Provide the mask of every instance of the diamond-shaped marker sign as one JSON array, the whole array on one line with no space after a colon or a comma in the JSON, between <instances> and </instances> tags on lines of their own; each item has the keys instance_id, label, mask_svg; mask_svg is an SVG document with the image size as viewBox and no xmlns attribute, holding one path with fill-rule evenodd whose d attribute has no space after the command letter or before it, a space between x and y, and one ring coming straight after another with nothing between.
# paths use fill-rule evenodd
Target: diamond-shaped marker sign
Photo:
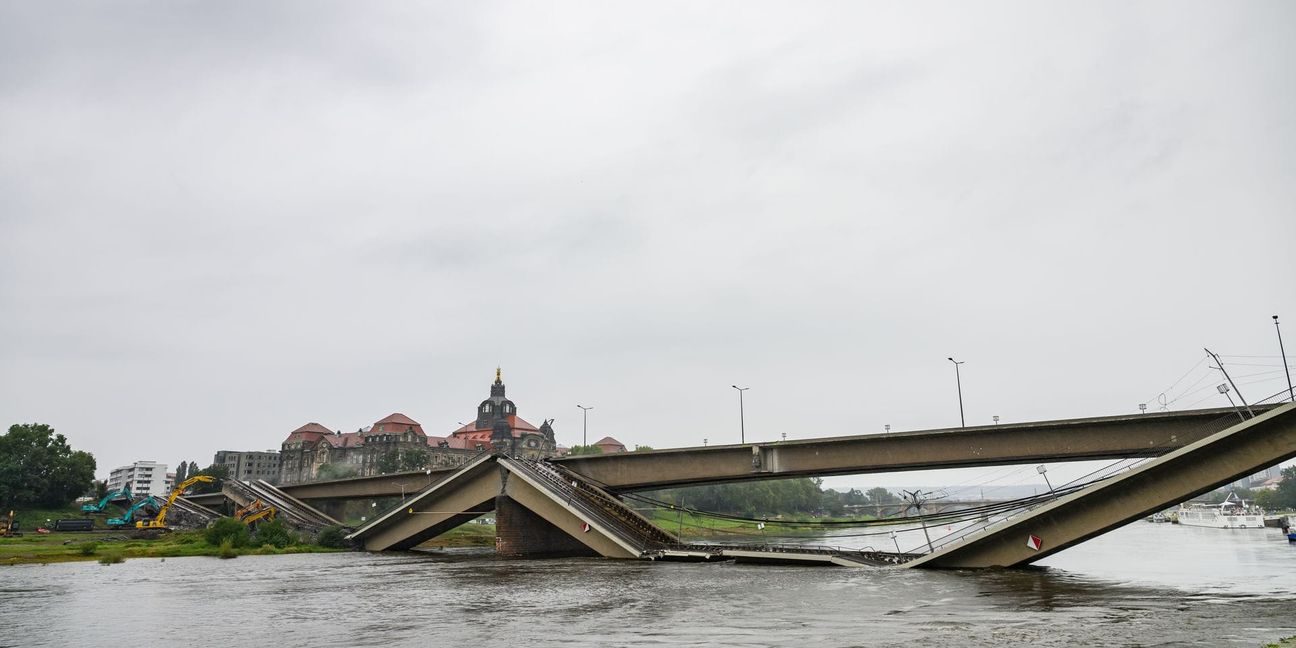
<instances>
[{"instance_id":1,"label":"diamond-shaped marker sign","mask_svg":"<svg viewBox=\"0 0 1296 648\"><path fill-rule=\"evenodd\" d=\"M1042 539L1036 535L1030 534L1027 539L1026 544L1030 549L1038 551L1042 545Z\"/></svg>"},{"instance_id":2,"label":"diamond-shaped marker sign","mask_svg":"<svg viewBox=\"0 0 1296 648\"><path fill-rule=\"evenodd\" d=\"M589 532L591 528L589 524L587 523L582 523L581 527L583 532Z\"/></svg>"}]
</instances>

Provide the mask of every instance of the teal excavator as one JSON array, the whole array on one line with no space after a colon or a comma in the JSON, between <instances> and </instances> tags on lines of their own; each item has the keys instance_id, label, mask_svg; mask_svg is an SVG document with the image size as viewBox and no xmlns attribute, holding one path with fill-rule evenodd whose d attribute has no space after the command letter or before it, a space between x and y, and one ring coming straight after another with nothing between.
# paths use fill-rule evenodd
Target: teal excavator
<instances>
[{"instance_id":1,"label":"teal excavator","mask_svg":"<svg viewBox=\"0 0 1296 648\"><path fill-rule=\"evenodd\" d=\"M82 513L102 513L107 505L111 502L119 500L124 500L129 501L131 497L130 491L126 489L119 489L108 493L106 496L97 503L89 503L85 504L81 507Z\"/></svg>"},{"instance_id":2,"label":"teal excavator","mask_svg":"<svg viewBox=\"0 0 1296 648\"><path fill-rule=\"evenodd\" d=\"M155 511L159 510L163 507L153 496L149 495L132 504L121 517L106 519L106 525L111 528L117 528L130 526L134 520L136 513L145 508L150 508Z\"/></svg>"}]
</instances>

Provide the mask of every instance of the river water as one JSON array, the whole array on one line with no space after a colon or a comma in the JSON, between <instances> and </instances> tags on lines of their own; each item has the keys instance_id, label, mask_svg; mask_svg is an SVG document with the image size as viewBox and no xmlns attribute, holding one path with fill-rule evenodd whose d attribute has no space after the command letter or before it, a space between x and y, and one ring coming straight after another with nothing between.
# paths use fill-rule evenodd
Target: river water
<instances>
[{"instance_id":1,"label":"river water","mask_svg":"<svg viewBox=\"0 0 1296 648\"><path fill-rule=\"evenodd\" d=\"M334 646L701 646L1080 646L1257 646L1296 633L1296 550L1274 529L1218 530L1139 522L1053 556L1042 567L1022 570L944 571L662 563L594 559L498 560L488 552L461 551L436 554L318 554L244 557L227 561L211 558L131 559L122 564L73 563L0 567L0 646L271 646L279 648Z\"/></svg>"}]
</instances>

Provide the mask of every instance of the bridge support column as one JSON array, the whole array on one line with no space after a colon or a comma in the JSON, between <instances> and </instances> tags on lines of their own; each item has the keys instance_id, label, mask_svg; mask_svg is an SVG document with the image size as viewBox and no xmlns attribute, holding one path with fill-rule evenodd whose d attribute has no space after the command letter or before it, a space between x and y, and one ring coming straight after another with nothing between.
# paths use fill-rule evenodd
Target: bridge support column
<instances>
[{"instance_id":1,"label":"bridge support column","mask_svg":"<svg viewBox=\"0 0 1296 648\"><path fill-rule=\"evenodd\" d=\"M345 514L346 502L339 500L326 500L322 501L313 502L312 505L321 512L337 521L345 523Z\"/></svg>"},{"instance_id":2,"label":"bridge support column","mask_svg":"<svg viewBox=\"0 0 1296 648\"><path fill-rule=\"evenodd\" d=\"M496 529L496 553L502 557L553 557L598 556L599 554L543 518L527 509L507 495L499 495L495 501Z\"/></svg>"}]
</instances>

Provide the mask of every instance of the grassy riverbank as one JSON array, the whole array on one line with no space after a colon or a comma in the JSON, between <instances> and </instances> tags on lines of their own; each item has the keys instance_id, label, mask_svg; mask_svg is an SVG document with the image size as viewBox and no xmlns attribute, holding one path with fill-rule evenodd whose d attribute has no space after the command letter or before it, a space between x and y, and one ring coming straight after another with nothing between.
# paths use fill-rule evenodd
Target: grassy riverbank
<instances>
[{"instance_id":1,"label":"grassy riverbank","mask_svg":"<svg viewBox=\"0 0 1296 648\"><path fill-rule=\"evenodd\" d=\"M33 509L17 510L15 516L20 526L20 530L27 534L39 527L52 525L53 521L59 519L76 519L88 517L94 521L96 529L106 529L105 521L107 518L120 516L125 510L115 505L110 505L103 514L95 515L88 515L82 512L79 505L71 505L63 508L37 510ZM7 514L5 510L0 516Z\"/></svg>"},{"instance_id":2,"label":"grassy riverbank","mask_svg":"<svg viewBox=\"0 0 1296 648\"><path fill-rule=\"evenodd\" d=\"M420 547L424 549L435 549L455 547L495 547L495 526L482 524L465 524L451 530L424 543Z\"/></svg>"},{"instance_id":3,"label":"grassy riverbank","mask_svg":"<svg viewBox=\"0 0 1296 648\"><path fill-rule=\"evenodd\" d=\"M206 543L202 531L177 531L152 539L136 537L133 532L102 532L36 534L31 532L16 538L0 538L0 565L5 565L98 560L107 563L133 558L150 557L221 556L221 547ZM334 552L342 550L307 544L293 544L280 548L268 545L232 549L236 555L255 555Z\"/></svg>"}]
</instances>

